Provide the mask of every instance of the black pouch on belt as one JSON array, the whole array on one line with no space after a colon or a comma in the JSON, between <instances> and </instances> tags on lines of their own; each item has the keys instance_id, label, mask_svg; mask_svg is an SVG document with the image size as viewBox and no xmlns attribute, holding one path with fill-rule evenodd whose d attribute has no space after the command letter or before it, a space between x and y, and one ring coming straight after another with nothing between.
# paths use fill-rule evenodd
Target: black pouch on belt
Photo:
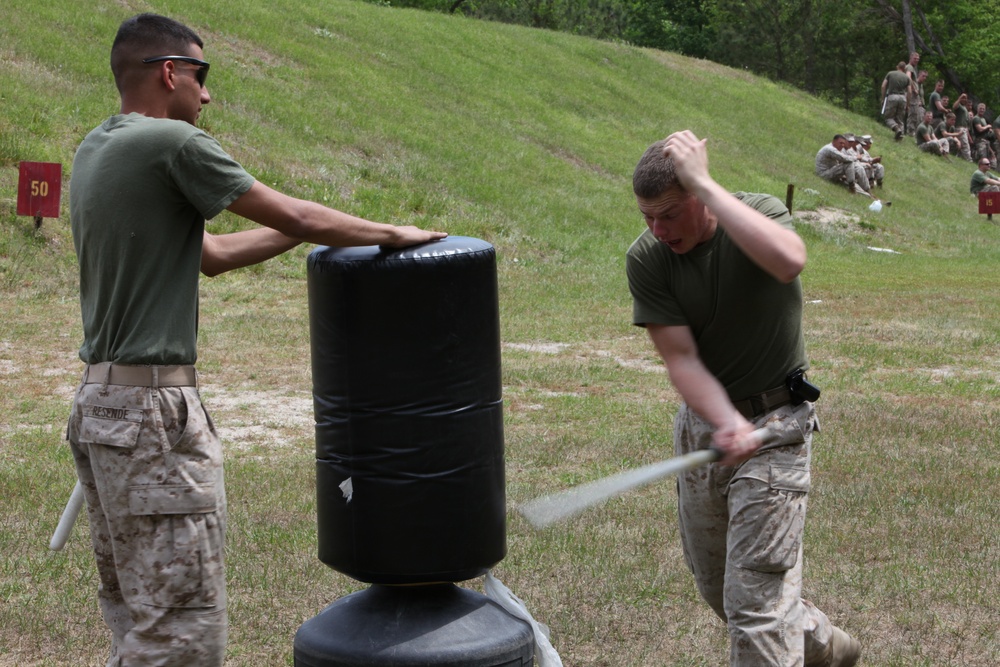
<instances>
[{"instance_id":1,"label":"black pouch on belt","mask_svg":"<svg viewBox=\"0 0 1000 667\"><path fill-rule=\"evenodd\" d=\"M821 390L806 379L804 371L800 368L789 373L786 377L786 387L788 388L792 405L798 405L805 401L814 402L820 398Z\"/></svg>"}]
</instances>

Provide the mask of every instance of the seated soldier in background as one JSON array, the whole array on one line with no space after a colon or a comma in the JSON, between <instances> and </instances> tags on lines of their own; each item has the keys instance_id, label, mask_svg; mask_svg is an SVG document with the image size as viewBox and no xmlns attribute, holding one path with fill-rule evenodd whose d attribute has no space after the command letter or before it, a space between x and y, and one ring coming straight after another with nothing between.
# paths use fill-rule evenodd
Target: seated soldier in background
<instances>
[{"instance_id":1,"label":"seated soldier in background","mask_svg":"<svg viewBox=\"0 0 1000 667\"><path fill-rule=\"evenodd\" d=\"M880 189L883 185L885 170L881 156L873 156L868 152L873 142L871 135L863 135L858 138L858 143L856 148L857 158L864 168L870 184L877 185Z\"/></svg>"},{"instance_id":2,"label":"seated soldier in background","mask_svg":"<svg viewBox=\"0 0 1000 667\"><path fill-rule=\"evenodd\" d=\"M949 143L950 154L958 154L961 148L960 138L961 132L955 125L955 113L948 112L944 120L936 125L934 132L936 137L940 139L947 139Z\"/></svg>"},{"instance_id":3,"label":"seated soldier in background","mask_svg":"<svg viewBox=\"0 0 1000 667\"><path fill-rule=\"evenodd\" d=\"M815 172L820 177L836 183L846 184L851 193L864 194L871 197L868 179L860 162L854 156L845 152L849 142L843 134L838 134L833 137L832 142L824 146L818 151L815 161Z\"/></svg>"},{"instance_id":4,"label":"seated soldier in background","mask_svg":"<svg viewBox=\"0 0 1000 667\"><path fill-rule=\"evenodd\" d=\"M932 125L933 114L929 111L924 114L924 122L917 127L916 136L916 142L919 148L923 151L938 155L942 155L948 158L949 150L949 146L947 138L938 138L935 134Z\"/></svg>"},{"instance_id":5,"label":"seated soldier in background","mask_svg":"<svg viewBox=\"0 0 1000 667\"><path fill-rule=\"evenodd\" d=\"M973 173L970 184L970 191L973 195L977 195L981 192L1000 192L1000 178L990 173L989 174L990 164L989 159L980 159L978 165L978 169Z\"/></svg>"}]
</instances>

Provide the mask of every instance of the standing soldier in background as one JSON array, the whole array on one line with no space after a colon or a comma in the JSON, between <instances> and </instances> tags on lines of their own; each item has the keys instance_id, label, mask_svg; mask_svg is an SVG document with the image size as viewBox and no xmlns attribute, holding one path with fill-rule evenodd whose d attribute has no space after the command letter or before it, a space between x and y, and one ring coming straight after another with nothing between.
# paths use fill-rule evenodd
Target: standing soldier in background
<instances>
[{"instance_id":1,"label":"standing soldier in background","mask_svg":"<svg viewBox=\"0 0 1000 667\"><path fill-rule=\"evenodd\" d=\"M971 122L971 127L975 150L974 155L976 160L987 159L993 168L996 168L997 159L993 149L993 142L990 140L994 138L993 130L989 122L986 118L986 104L980 103L977 107L977 112Z\"/></svg>"},{"instance_id":2,"label":"standing soldier in background","mask_svg":"<svg viewBox=\"0 0 1000 667\"><path fill-rule=\"evenodd\" d=\"M1000 114L997 114L994 119L991 125L991 133L990 142L995 155L1000 156Z\"/></svg>"},{"instance_id":3,"label":"standing soldier in background","mask_svg":"<svg viewBox=\"0 0 1000 667\"><path fill-rule=\"evenodd\" d=\"M908 76L915 81L918 74L918 67L921 57L919 53L914 51L910 53L907 63L904 68Z\"/></svg>"},{"instance_id":4,"label":"standing soldier in background","mask_svg":"<svg viewBox=\"0 0 1000 667\"><path fill-rule=\"evenodd\" d=\"M952 105L952 111L955 115L955 126L960 133L958 137L960 144L958 156L967 161L974 161L971 152L971 139L970 116L968 106L970 103L967 95L963 91Z\"/></svg>"},{"instance_id":5,"label":"standing soldier in background","mask_svg":"<svg viewBox=\"0 0 1000 667\"><path fill-rule=\"evenodd\" d=\"M916 127L921 123L926 109L924 98L924 89L923 85L927 78L928 74L926 70L920 70L912 84L912 93L908 101L907 122L906 134L909 136L914 136L916 131Z\"/></svg>"},{"instance_id":6,"label":"standing soldier in background","mask_svg":"<svg viewBox=\"0 0 1000 667\"><path fill-rule=\"evenodd\" d=\"M886 124L895 134L895 139L900 142L906 131L905 122L909 99L913 89L913 83L905 71L906 63L901 61L897 65L896 69L887 73L881 85L881 97L882 113Z\"/></svg>"},{"instance_id":7,"label":"standing soldier in background","mask_svg":"<svg viewBox=\"0 0 1000 667\"><path fill-rule=\"evenodd\" d=\"M934 89L930 94L928 98L927 109L931 110L935 124L939 123L944 120L947 110L947 98L943 97L944 84L944 80L938 79L935 84Z\"/></svg>"}]
</instances>

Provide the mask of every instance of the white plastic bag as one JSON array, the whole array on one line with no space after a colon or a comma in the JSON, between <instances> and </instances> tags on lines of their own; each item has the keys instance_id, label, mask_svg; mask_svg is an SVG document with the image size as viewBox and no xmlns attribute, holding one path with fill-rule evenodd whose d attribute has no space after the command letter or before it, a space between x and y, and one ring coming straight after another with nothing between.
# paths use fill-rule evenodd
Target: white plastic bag
<instances>
[{"instance_id":1,"label":"white plastic bag","mask_svg":"<svg viewBox=\"0 0 1000 667\"><path fill-rule=\"evenodd\" d=\"M874 212L878 212L882 210L882 205L881 201L876 199L869 207L869 211L870 210Z\"/></svg>"},{"instance_id":2,"label":"white plastic bag","mask_svg":"<svg viewBox=\"0 0 1000 667\"><path fill-rule=\"evenodd\" d=\"M549 640L549 629L543 624L536 621L528 611L523 601L490 573L485 576L484 588L486 596L496 602L510 614L527 622L531 625L535 640L535 649L534 654L536 667L562 667L561 659Z\"/></svg>"}]
</instances>

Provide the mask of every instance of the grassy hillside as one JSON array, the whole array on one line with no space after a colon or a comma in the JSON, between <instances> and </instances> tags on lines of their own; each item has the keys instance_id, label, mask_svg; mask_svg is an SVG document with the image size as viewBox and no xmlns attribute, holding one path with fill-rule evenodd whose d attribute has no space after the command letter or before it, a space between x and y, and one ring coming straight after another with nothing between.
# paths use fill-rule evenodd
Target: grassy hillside
<instances>
[{"instance_id":1,"label":"grassy hillside","mask_svg":"<svg viewBox=\"0 0 1000 667\"><path fill-rule=\"evenodd\" d=\"M790 183L811 259L805 273L807 337L814 378L824 389L806 551L806 593L865 644L869 665L993 665L1000 649L996 631L1000 546L996 525L1000 408L1000 228L979 215L966 187L975 165L927 156L874 121L827 106L802 93L703 61L563 35L344 0L93 2L6 0L0 8L0 292L0 492L0 665L101 665L107 641L95 602L95 574L82 520L66 552L50 555L45 547L74 480L71 457L61 441L70 398L81 368L76 280L65 189L62 216L34 232L31 220L14 215L18 161L61 161L67 185L74 148L86 133L119 107L106 61L119 21L139 11L158 11L187 22L205 38L212 104L201 114L204 126L263 183L365 217L485 238L498 248L504 368L508 503L669 456L670 424L677 401L644 334L632 327L622 254L643 227L631 195L630 172L646 145L684 127L709 138L712 173L727 188L784 195ZM265 265L203 281L200 347L203 393L226 442L230 507L231 666L291 664L291 638L299 624L359 585L316 561L305 247ZM553 640L567 665L716 665L724 662L726 633L697 597L679 551L670 483L630 495L562 527L537 534L511 512L507 556L495 571L553 631ZM883 212L812 175L815 152L839 131L871 133L887 167ZM225 213L213 223L216 230L238 229L245 223ZM809 221L817 212L835 215L827 225Z\"/></svg>"}]
</instances>

